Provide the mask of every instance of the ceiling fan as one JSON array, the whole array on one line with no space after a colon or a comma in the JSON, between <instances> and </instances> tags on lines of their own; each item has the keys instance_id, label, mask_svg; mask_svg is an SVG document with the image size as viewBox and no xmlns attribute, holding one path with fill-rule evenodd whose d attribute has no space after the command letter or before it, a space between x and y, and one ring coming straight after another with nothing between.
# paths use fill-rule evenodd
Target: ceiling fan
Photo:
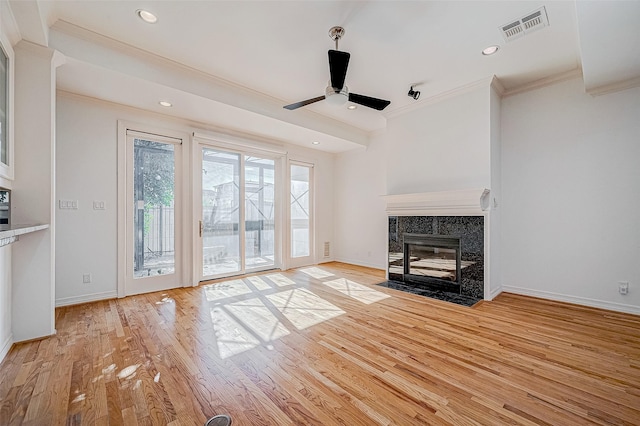
<instances>
[{"instance_id":1,"label":"ceiling fan","mask_svg":"<svg viewBox=\"0 0 640 426\"><path fill-rule=\"evenodd\" d=\"M338 41L344 35L345 29L336 25L330 29L329 34L330 38L335 41L336 49L328 51L329 66L330 72L330 81L325 91L325 95L309 99L284 106L285 109L292 110L323 100L339 105L346 103L348 101L371 108L378 110L382 110L390 104L390 101L370 97L353 93L349 93L348 87L344 84L350 57L349 52L338 51Z\"/></svg>"}]
</instances>

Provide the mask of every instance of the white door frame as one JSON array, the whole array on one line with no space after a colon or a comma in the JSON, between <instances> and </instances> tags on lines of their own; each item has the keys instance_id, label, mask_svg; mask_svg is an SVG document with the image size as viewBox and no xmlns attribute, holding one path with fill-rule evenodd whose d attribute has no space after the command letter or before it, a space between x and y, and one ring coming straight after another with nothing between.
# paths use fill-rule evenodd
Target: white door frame
<instances>
[{"instance_id":1,"label":"white door frame","mask_svg":"<svg viewBox=\"0 0 640 426\"><path fill-rule=\"evenodd\" d=\"M191 195L189 179L181 178L185 171L190 169L190 159L188 153L190 141L187 133L147 125L119 120L118 124L117 175L118 186L117 227L118 234L117 243L117 261L118 265L117 280L117 296L122 297L137 293L157 291L168 288L173 288L191 285L191 268L189 264L192 258L191 247L191 235L188 231L189 225L184 219L192 216ZM180 198L174 201L176 230L175 249L176 255L175 274L169 284L151 285L148 290L141 291L132 289L127 286L128 269L132 255L132 246L129 242L127 227L130 226L127 219L130 215L128 212L129 196L127 175L132 164L132 158L133 148L129 147L127 131L148 135L153 140L156 136L161 143L166 140L181 141L176 143L175 157L176 165L175 183L176 191Z\"/></svg>"}]
</instances>

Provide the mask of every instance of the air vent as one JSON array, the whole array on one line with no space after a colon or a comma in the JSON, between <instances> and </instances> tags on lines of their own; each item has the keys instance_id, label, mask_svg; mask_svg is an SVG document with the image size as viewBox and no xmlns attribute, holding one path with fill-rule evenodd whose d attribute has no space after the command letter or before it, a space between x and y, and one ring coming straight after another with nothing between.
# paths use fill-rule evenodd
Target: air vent
<instances>
[{"instance_id":1,"label":"air vent","mask_svg":"<svg viewBox=\"0 0 640 426\"><path fill-rule=\"evenodd\" d=\"M545 6L523 17L501 26L500 29L506 42L509 42L537 30L545 27L549 25L548 19Z\"/></svg>"},{"instance_id":2,"label":"air vent","mask_svg":"<svg viewBox=\"0 0 640 426\"><path fill-rule=\"evenodd\" d=\"M330 256L330 242L324 242L324 253L323 253L325 258L331 257Z\"/></svg>"}]
</instances>

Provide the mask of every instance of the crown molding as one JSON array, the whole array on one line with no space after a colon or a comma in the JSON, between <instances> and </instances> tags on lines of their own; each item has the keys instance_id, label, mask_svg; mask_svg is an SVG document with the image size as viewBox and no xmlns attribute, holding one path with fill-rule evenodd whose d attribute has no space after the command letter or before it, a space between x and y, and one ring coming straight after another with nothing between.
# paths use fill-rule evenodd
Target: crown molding
<instances>
[{"instance_id":1,"label":"crown molding","mask_svg":"<svg viewBox=\"0 0 640 426\"><path fill-rule=\"evenodd\" d=\"M629 79L592 88L586 90L586 93L592 96L599 96L633 88L640 87L640 77L635 77Z\"/></svg>"},{"instance_id":2,"label":"crown molding","mask_svg":"<svg viewBox=\"0 0 640 426\"><path fill-rule=\"evenodd\" d=\"M565 81L580 77L582 77L582 72L581 68L576 68L571 70L543 78L529 83L505 90L501 96L506 97L522 93L535 90Z\"/></svg>"},{"instance_id":3,"label":"crown molding","mask_svg":"<svg viewBox=\"0 0 640 426\"><path fill-rule=\"evenodd\" d=\"M12 46L16 44L23 38L16 20L12 9L8 1L4 0L0 2L0 25L3 33L9 41Z\"/></svg>"},{"instance_id":4,"label":"crown molding","mask_svg":"<svg viewBox=\"0 0 640 426\"><path fill-rule=\"evenodd\" d=\"M20 52L20 50L29 52L37 56L44 58L49 59L54 67L56 68L66 63L66 57L60 52L55 49L31 42L27 40L22 40L15 45L15 50Z\"/></svg>"},{"instance_id":5,"label":"crown molding","mask_svg":"<svg viewBox=\"0 0 640 426\"><path fill-rule=\"evenodd\" d=\"M493 75L490 85L499 96L502 97L506 91L505 87L504 86L497 76Z\"/></svg>"},{"instance_id":6,"label":"crown molding","mask_svg":"<svg viewBox=\"0 0 640 426\"><path fill-rule=\"evenodd\" d=\"M386 114L383 114L387 119L394 118L412 111L420 109L426 106L435 104L481 88L487 88L491 86L496 76L491 76L445 91L429 97L424 98L400 108L393 110Z\"/></svg>"}]
</instances>

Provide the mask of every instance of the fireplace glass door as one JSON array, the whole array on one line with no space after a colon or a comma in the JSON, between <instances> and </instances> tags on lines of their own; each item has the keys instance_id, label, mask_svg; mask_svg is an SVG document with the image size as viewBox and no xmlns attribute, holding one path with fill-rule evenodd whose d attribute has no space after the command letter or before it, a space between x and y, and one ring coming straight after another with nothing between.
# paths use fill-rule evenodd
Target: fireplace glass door
<instances>
[{"instance_id":1,"label":"fireplace glass door","mask_svg":"<svg viewBox=\"0 0 640 426\"><path fill-rule=\"evenodd\" d=\"M408 273L416 276L427 277L454 282L458 282L457 271L457 254L455 249L434 247L418 245L409 245L409 256L408 261L409 265L409 269Z\"/></svg>"},{"instance_id":2,"label":"fireplace glass door","mask_svg":"<svg viewBox=\"0 0 640 426\"><path fill-rule=\"evenodd\" d=\"M403 281L429 285L438 285L447 291L459 292L461 280L461 250L459 237L434 235L430 234L418 234L404 233L403 238Z\"/></svg>"}]
</instances>

